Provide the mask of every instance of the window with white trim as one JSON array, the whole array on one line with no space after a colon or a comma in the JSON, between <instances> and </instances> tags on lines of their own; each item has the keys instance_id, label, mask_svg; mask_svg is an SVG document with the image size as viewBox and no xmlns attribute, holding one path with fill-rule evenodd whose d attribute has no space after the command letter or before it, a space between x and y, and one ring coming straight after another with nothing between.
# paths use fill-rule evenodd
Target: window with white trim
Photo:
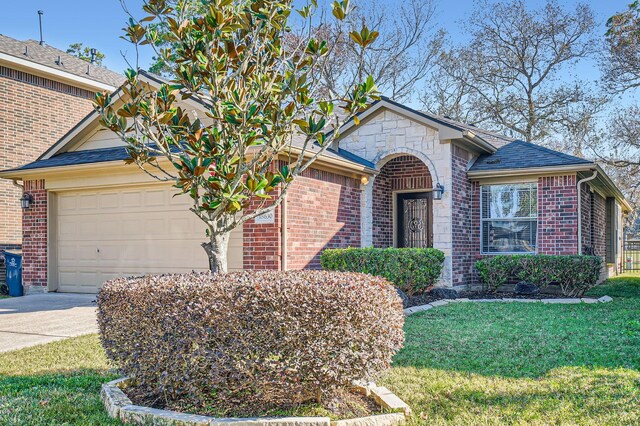
<instances>
[{"instance_id":1,"label":"window with white trim","mask_svg":"<svg viewBox=\"0 0 640 426\"><path fill-rule=\"evenodd\" d=\"M537 183L532 183L519 184L483 185L481 189L481 251L486 254L499 253L535 253L537 249Z\"/></svg>"}]
</instances>

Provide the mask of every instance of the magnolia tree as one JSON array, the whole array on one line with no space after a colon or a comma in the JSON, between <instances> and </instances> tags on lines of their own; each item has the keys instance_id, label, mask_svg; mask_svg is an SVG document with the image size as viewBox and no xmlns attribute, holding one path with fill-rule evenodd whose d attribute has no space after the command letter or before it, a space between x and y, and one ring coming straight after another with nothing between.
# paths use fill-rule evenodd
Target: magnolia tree
<instances>
[{"instance_id":1,"label":"magnolia tree","mask_svg":"<svg viewBox=\"0 0 640 426\"><path fill-rule=\"evenodd\" d=\"M273 210L281 202L291 183L320 156L338 136L341 125L352 117L358 125L357 115L379 96L372 78L351 82L337 93L316 90L330 52L327 41L317 38L317 32L312 31L295 47L282 43L293 25L311 29L318 6L314 0L296 10L291 0L204 0L202 15L185 15L179 1L147 0L143 8L148 16L138 21L131 17L124 38L137 46L171 46L157 50L157 55L172 65L170 82L154 88L144 82L137 71L128 69L122 90L124 103L117 105L108 93L96 95L95 107L101 116L101 124L114 132L125 142L130 157L126 162L134 163L155 179L172 182L179 191L192 199L191 211L206 224L208 240L202 244L209 258L210 269L214 272L227 272L227 248L231 231L249 220ZM377 38L377 33L363 26L356 30L344 29L351 41L364 51ZM332 3L332 16L342 25L350 9L349 0ZM202 105L200 116L183 106L188 98ZM159 25L170 30L160 33L157 29Z\"/></svg>"}]
</instances>

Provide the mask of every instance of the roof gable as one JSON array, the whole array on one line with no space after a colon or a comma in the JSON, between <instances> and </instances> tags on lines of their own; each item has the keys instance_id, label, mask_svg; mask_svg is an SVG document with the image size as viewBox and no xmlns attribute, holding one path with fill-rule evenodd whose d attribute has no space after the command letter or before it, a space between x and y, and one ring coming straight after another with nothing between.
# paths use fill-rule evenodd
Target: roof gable
<instances>
[{"instance_id":1,"label":"roof gable","mask_svg":"<svg viewBox=\"0 0 640 426\"><path fill-rule=\"evenodd\" d=\"M334 144L338 145L341 138L345 137L354 131L363 127L366 123L385 111L391 111L399 115L426 126L437 130L439 139L442 140L453 140L460 141L477 152L484 153L491 153L496 151L496 147L486 140L477 132L468 128L461 126L457 123L446 120L441 117L413 109L383 96L378 100L373 103L364 111L356 115L361 123L357 126L353 118L347 121L340 130L340 136Z\"/></svg>"},{"instance_id":2,"label":"roof gable","mask_svg":"<svg viewBox=\"0 0 640 426\"><path fill-rule=\"evenodd\" d=\"M53 145L39 157L39 160L48 159L61 153L86 149L104 148L116 146L117 145L124 146L123 142L116 138L108 138L108 141L101 140L105 138L105 134L100 132L99 115L97 111L92 111L57 142ZM139 78L147 84L153 87L158 87L166 81L160 77L142 70L139 73ZM201 111L203 107L202 103L192 98L180 101L180 102L197 111ZM123 95L123 91L120 88L112 94L112 102L117 104Z\"/></svg>"}]
</instances>

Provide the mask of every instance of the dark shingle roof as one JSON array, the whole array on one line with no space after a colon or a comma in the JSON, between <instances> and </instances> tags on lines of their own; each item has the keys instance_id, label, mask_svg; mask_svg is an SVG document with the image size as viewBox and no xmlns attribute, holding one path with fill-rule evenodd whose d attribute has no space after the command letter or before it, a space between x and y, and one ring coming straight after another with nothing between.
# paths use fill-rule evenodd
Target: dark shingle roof
<instances>
[{"instance_id":1,"label":"dark shingle roof","mask_svg":"<svg viewBox=\"0 0 640 426\"><path fill-rule=\"evenodd\" d=\"M122 145L117 147L96 149L90 150L66 152L55 155L51 158L38 160L13 170L27 170L43 168L59 167L86 164L115 161L123 161L130 157ZM327 150L323 155L327 157L345 160L367 167L374 169L376 166L360 157L345 150L339 149L338 151L332 150Z\"/></svg>"},{"instance_id":2,"label":"dark shingle roof","mask_svg":"<svg viewBox=\"0 0 640 426\"><path fill-rule=\"evenodd\" d=\"M51 158L38 160L20 167L14 170L28 170L32 169L56 167L114 161L122 161L130 157L123 146L117 147L96 149L90 150L65 152L55 155Z\"/></svg>"},{"instance_id":3,"label":"dark shingle roof","mask_svg":"<svg viewBox=\"0 0 640 426\"><path fill-rule=\"evenodd\" d=\"M95 65L74 56L63 51L47 45L40 45L38 41L32 40L22 41L0 34L0 52L21 59L27 60L31 62L92 80L115 87L118 87L124 80L124 76L101 66ZM59 56L61 60L61 64L56 63Z\"/></svg>"},{"instance_id":4,"label":"dark shingle roof","mask_svg":"<svg viewBox=\"0 0 640 426\"><path fill-rule=\"evenodd\" d=\"M559 152L531 143L519 140L517 140L501 147L493 154L480 156L472 166L469 171L493 171L511 169L519 169L549 167L555 166L584 165L595 164L591 161Z\"/></svg>"}]
</instances>

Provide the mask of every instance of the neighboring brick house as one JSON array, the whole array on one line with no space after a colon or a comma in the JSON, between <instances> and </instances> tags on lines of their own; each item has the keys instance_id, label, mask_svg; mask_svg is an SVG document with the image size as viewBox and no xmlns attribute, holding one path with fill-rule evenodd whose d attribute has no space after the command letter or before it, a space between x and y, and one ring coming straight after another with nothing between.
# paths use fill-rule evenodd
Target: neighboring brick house
<instances>
[{"instance_id":1,"label":"neighboring brick house","mask_svg":"<svg viewBox=\"0 0 640 426\"><path fill-rule=\"evenodd\" d=\"M19 41L0 34L0 91L2 98L0 105L0 170L14 168L34 160L92 110L92 99L96 91L107 90L113 91L122 81L122 77L115 73L33 40ZM0 180L0 251L21 248L22 240L22 216L19 199L23 191L10 180ZM0 259L0 283L5 280L4 262Z\"/></svg>"},{"instance_id":2,"label":"neighboring brick house","mask_svg":"<svg viewBox=\"0 0 640 426\"><path fill-rule=\"evenodd\" d=\"M621 217L631 206L600 168L592 162L414 110L384 98L361 114L358 127L353 121L344 125L340 138L290 188L282 205L271 215L260 217L233 231L228 255L230 270L319 268L319 255L326 247L436 247L447 256L439 285L459 287L477 284L476 259L500 253L600 254L616 271L621 262ZM207 258L199 243L204 239L204 226L188 209L188 197L172 197L174 191L169 184L156 182L133 166L123 164L128 155L119 139L99 126L97 114L92 113L34 162L12 170L0 172L0 177L23 180L26 191L34 197L35 204L24 212L24 283L29 292L44 291L95 292L106 278L147 273L182 272L207 269ZM152 86L161 83L159 77L143 72L140 77ZM182 107L198 110L204 106L188 99Z\"/></svg>"}]
</instances>

